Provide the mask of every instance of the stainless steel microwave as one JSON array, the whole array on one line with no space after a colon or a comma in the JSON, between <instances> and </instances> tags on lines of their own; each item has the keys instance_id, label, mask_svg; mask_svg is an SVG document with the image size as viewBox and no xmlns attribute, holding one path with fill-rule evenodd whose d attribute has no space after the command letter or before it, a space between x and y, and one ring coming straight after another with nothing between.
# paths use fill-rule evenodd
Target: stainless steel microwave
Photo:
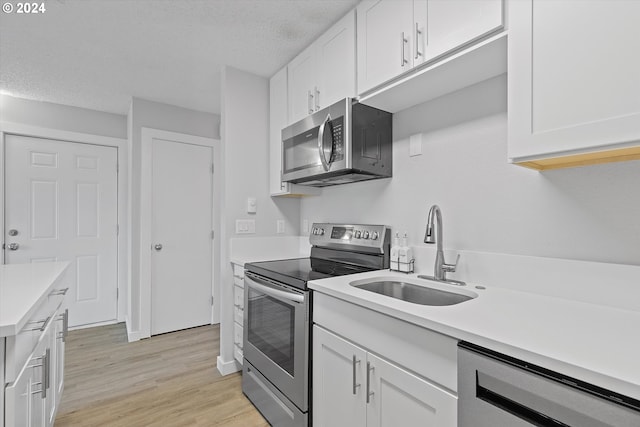
<instances>
[{"instance_id":1,"label":"stainless steel microwave","mask_svg":"<svg viewBox=\"0 0 640 427\"><path fill-rule=\"evenodd\" d=\"M392 114L357 102L350 98L345 98L287 127L282 130L282 180L289 182L319 187L380 178L392 177Z\"/></svg>"}]
</instances>

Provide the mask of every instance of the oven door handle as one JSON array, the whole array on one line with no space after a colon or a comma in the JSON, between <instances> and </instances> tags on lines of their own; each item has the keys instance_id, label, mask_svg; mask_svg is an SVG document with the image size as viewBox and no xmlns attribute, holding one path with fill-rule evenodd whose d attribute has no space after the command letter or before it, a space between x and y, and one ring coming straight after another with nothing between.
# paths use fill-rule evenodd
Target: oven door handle
<instances>
[{"instance_id":1,"label":"oven door handle","mask_svg":"<svg viewBox=\"0 0 640 427\"><path fill-rule=\"evenodd\" d=\"M276 289L268 284L269 283L260 280L260 284L255 276L250 276L247 274L245 274L245 282L248 286L257 290L265 294L281 300L284 300L296 303L304 303L305 296L298 293L291 292L287 292L282 290Z\"/></svg>"}]
</instances>

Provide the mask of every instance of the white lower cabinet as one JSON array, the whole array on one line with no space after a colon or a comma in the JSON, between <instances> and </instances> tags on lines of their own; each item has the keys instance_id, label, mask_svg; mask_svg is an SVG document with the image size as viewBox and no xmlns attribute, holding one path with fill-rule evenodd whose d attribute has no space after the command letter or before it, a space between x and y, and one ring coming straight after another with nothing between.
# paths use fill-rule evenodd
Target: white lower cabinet
<instances>
[{"instance_id":1,"label":"white lower cabinet","mask_svg":"<svg viewBox=\"0 0 640 427\"><path fill-rule=\"evenodd\" d=\"M425 426L452 427L457 426L457 340L350 303L320 293L314 292L314 303L312 396L313 402L312 411L313 425L317 427L351 426L397 427Z\"/></svg>"},{"instance_id":2,"label":"white lower cabinet","mask_svg":"<svg viewBox=\"0 0 640 427\"><path fill-rule=\"evenodd\" d=\"M8 337L1 344L7 345L4 362L6 386L4 383L4 427L48 427L53 426L64 388L64 363L65 343L68 321L68 312L62 303L62 296L67 290L54 290L36 312L33 317L17 335Z\"/></svg>"},{"instance_id":3,"label":"white lower cabinet","mask_svg":"<svg viewBox=\"0 0 640 427\"><path fill-rule=\"evenodd\" d=\"M314 326L313 421L315 426L366 426L370 427L395 426L456 426L457 399L455 395L408 371L399 366L373 354L354 344L318 326Z\"/></svg>"},{"instance_id":4,"label":"white lower cabinet","mask_svg":"<svg viewBox=\"0 0 640 427\"><path fill-rule=\"evenodd\" d=\"M234 305L233 309L234 315L234 357L238 363L243 364L243 333L244 311L244 265L232 263L233 275L233 285Z\"/></svg>"}]
</instances>

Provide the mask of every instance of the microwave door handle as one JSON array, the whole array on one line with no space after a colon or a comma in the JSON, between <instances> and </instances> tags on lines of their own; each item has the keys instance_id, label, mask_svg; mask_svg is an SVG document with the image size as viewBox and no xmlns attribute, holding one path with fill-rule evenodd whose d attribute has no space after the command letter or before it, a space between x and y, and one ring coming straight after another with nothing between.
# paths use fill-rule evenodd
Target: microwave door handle
<instances>
[{"instance_id":1,"label":"microwave door handle","mask_svg":"<svg viewBox=\"0 0 640 427\"><path fill-rule=\"evenodd\" d=\"M324 135L327 123L328 123L332 120L329 113L326 118L320 126L318 133L318 146L319 156L322 164L325 171L329 171L330 166L330 162L326 158L324 152ZM330 159L333 154L333 144L332 142L331 152Z\"/></svg>"},{"instance_id":2,"label":"microwave door handle","mask_svg":"<svg viewBox=\"0 0 640 427\"><path fill-rule=\"evenodd\" d=\"M249 287L253 288L265 294L280 300L283 300L296 303L304 303L304 296L297 293L292 293L276 289L270 286L263 284L257 282L256 279L245 275L245 283L249 285Z\"/></svg>"}]
</instances>

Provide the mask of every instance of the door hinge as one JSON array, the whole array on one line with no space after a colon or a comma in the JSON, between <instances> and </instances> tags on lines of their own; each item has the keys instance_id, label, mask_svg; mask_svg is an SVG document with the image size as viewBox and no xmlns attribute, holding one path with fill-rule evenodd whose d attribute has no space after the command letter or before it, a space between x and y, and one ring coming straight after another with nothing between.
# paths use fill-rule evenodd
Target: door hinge
<instances>
[{"instance_id":1,"label":"door hinge","mask_svg":"<svg viewBox=\"0 0 640 427\"><path fill-rule=\"evenodd\" d=\"M211 234L211 239L213 240L215 236L215 233L212 229Z\"/></svg>"},{"instance_id":2,"label":"door hinge","mask_svg":"<svg viewBox=\"0 0 640 427\"><path fill-rule=\"evenodd\" d=\"M119 163L117 163L116 166L116 172L119 173Z\"/></svg>"},{"instance_id":3,"label":"door hinge","mask_svg":"<svg viewBox=\"0 0 640 427\"><path fill-rule=\"evenodd\" d=\"M119 300L119 288L117 288L116 291L116 299Z\"/></svg>"},{"instance_id":4,"label":"door hinge","mask_svg":"<svg viewBox=\"0 0 640 427\"><path fill-rule=\"evenodd\" d=\"M214 296L211 296L210 301L212 307L214 304Z\"/></svg>"},{"instance_id":5,"label":"door hinge","mask_svg":"<svg viewBox=\"0 0 640 427\"><path fill-rule=\"evenodd\" d=\"M211 167L211 173L214 174L214 165L212 162Z\"/></svg>"}]
</instances>

